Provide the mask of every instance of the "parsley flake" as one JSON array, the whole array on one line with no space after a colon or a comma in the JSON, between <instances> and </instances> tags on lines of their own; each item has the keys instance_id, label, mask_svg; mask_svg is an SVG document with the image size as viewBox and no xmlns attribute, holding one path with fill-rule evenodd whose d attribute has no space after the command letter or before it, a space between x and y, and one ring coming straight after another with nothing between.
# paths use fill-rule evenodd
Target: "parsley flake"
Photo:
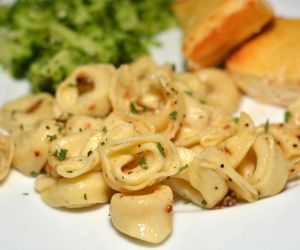
<instances>
[{"instance_id":1,"label":"parsley flake","mask_svg":"<svg viewBox=\"0 0 300 250\"><path fill-rule=\"evenodd\" d=\"M180 172L188 168L190 166L187 164L183 165L185 166L180 167L179 172Z\"/></svg>"},{"instance_id":2,"label":"parsley flake","mask_svg":"<svg viewBox=\"0 0 300 250\"><path fill-rule=\"evenodd\" d=\"M201 202L202 206L205 206L203 207L207 206L207 204L206 200L203 199Z\"/></svg>"},{"instance_id":3,"label":"parsley flake","mask_svg":"<svg viewBox=\"0 0 300 250\"><path fill-rule=\"evenodd\" d=\"M267 120L264 126L264 132L267 133L268 133L269 129L269 120Z\"/></svg>"},{"instance_id":4,"label":"parsley flake","mask_svg":"<svg viewBox=\"0 0 300 250\"><path fill-rule=\"evenodd\" d=\"M87 194L85 192L84 197L84 199L87 200Z\"/></svg>"},{"instance_id":5,"label":"parsley flake","mask_svg":"<svg viewBox=\"0 0 300 250\"><path fill-rule=\"evenodd\" d=\"M60 161L61 161L65 160L67 153L68 150L66 149L61 149L59 152L57 149L51 154L55 157Z\"/></svg>"},{"instance_id":6,"label":"parsley flake","mask_svg":"<svg viewBox=\"0 0 300 250\"><path fill-rule=\"evenodd\" d=\"M171 90L175 93L177 94L178 92L175 88L171 87Z\"/></svg>"},{"instance_id":7,"label":"parsley flake","mask_svg":"<svg viewBox=\"0 0 300 250\"><path fill-rule=\"evenodd\" d=\"M30 175L33 177L35 177L39 174L37 172L33 171L31 171Z\"/></svg>"},{"instance_id":8,"label":"parsley flake","mask_svg":"<svg viewBox=\"0 0 300 250\"><path fill-rule=\"evenodd\" d=\"M107 129L105 125L102 130L104 133L107 133Z\"/></svg>"},{"instance_id":9,"label":"parsley flake","mask_svg":"<svg viewBox=\"0 0 300 250\"><path fill-rule=\"evenodd\" d=\"M161 143L157 143L157 147L161 155L165 158L166 158L166 156L163 146L162 147Z\"/></svg>"},{"instance_id":10,"label":"parsley flake","mask_svg":"<svg viewBox=\"0 0 300 250\"><path fill-rule=\"evenodd\" d=\"M238 124L239 122L239 117L234 117L233 120L234 123Z\"/></svg>"},{"instance_id":11,"label":"parsley flake","mask_svg":"<svg viewBox=\"0 0 300 250\"><path fill-rule=\"evenodd\" d=\"M175 121L177 118L177 116L178 112L176 111L174 111L169 114L170 119Z\"/></svg>"},{"instance_id":12,"label":"parsley flake","mask_svg":"<svg viewBox=\"0 0 300 250\"><path fill-rule=\"evenodd\" d=\"M57 139L57 135L55 134L53 135L47 135L48 139L49 137L50 142L51 142Z\"/></svg>"},{"instance_id":13,"label":"parsley flake","mask_svg":"<svg viewBox=\"0 0 300 250\"><path fill-rule=\"evenodd\" d=\"M147 162L145 157L142 157L140 160L140 164L141 168L143 168L145 170L149 169L148 168Z\"/></svg>"},{"instance_id":14,"label":"parsley flake","mask_svg":"<svg viewBox=\"0 0 300 250\"><path fill-rule=\"evenodd\" d=\"M137 114L138 112L134 104L131 102L130 105L130 109L132 113Z\"/></svg>"},{"instance_id":15,"label":"parsley flake","mask_svg":"<svg viewBox=\"0 0 300 250\"><path fill-rule=\"evenodd\" d=\"M286 111L284 115L284 119L285 123L289 123L288 122L290 119L292 115L290 111Z\"/></svg>"},{"instance_id":16,"label":"parsley flake","mask_svg":"<svg viewBox=\"0 0 300 250\"><path fill-rule=\"evenodd\" d=\"M185 94L192 97L193 95L192 91L184 91Z\"/></svg>"},{"instance_id":17,"label":"parsley flake","mask_svg":"<svg viewBox=\"0 0 300 250\"><path fill-rule=\"evenodd\" d=\"M12 118L15 119L15 116L17 112L17 110L12 110L11 113Z\"/></svg>"}]
</instances>

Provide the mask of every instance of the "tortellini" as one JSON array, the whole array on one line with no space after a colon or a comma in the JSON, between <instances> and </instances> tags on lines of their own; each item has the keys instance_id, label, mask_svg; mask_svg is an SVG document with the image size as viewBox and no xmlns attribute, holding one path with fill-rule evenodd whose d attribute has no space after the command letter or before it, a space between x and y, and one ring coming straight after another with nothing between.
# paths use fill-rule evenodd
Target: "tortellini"
<instances>
[{"instance_id":1,"label":"tortellini","mask_svg":"<svg viewBox=\"0 0 300 250\"><path fill-rule=\"evenodd\" d=\"M14 158L13 156L12 166L22 172L23 174L35 176L40 173L40 172L47 162L50 148L50 142L58 139L62 135L60 135L63 124L52 119L47 119L45 120L37 121L30 130L25 131L22 133L18 133L13 137L16 144L15 149Z\"/></svg>"},{"instance_id":2,"label":"tortellini","mask_svg":"<svg viewBox=\"0 0 300 250\"><path fill-rule=\"evenodd\" d=\"M113 196L110 203L110 215L113 225L121 232L135 238L152 243L159 243L168 237L172 230L172 225L173 195L171 189L165 185L157 185L139 192L128 194L118 193Z\"/></svg>"},{"instance_id":3,"label":"tortellini","mask_svg":"<svg viewBox=\"0 0 300 250\"><path fill-rule=\"evenodd\" d=\"M51 95L44 93L41 94L24 96L9 102L4 105L3 106L0 111L0 127L10 132L21 131L25 130L30 127L35 123L40 120L54 117L53 104L53 98Z\"/></svg>"},{"instance_id":4,"label":"tortellini","mask_svg":"<svg viewBox=\"0 0 300 250\"><path fill-rule=\"evenodd\" d=\"M180 122L182 121L184 113L184 102L182 94L177 89L176 85L169 75L168 69L164 70L165 69L149 72L140 79L135 76L131 71L129 66L125 65L119 69L115 80L110 91L110 98L112 102L113 109L117 111L130 112L141 116L151 123L152 123L158 133L165 135L170 138L173 138L176 134L180 126Z\"/></svg>"},{"instance_id":5,"label":"tortellini","mask_svg":"<svg viewBox=\"0 0 300 250\"><path fill-rule=\"evenodd\" d=\"M55 101L56 105L56 112L63 115L76 114L105 117L111 112L111 104L108 98L108 90L115 73L115 69L112 65L100 64L98 65L88 65L79 67L68 77L65 80L57 89Z\"/></svg>"},{"instance_id":6,"label":"tortellini","mask_svg":"<svg viewBox=\"0 0 300 250\"><path fill-rule=\"evenodd\" d=\"M100 172L90 172L83 175L73 178L58 178L46 176L41 176L37 178L36 185L36 189L41 195L43 201L48 205L54 207L79 208L86 207L97 204L102 203L107 203L110 199L113 192L106 184L102 175Z\"/></svg>"},{"instance_id":7,"label":"tortellini","mask_svg":"<svg viewBox=\"0 0 300 250\"><path fill-rule=\"evenodd\" d=\"M161 181L169 176L173 175L179 171L179 156L176 148L165 136L154 134L146 135L112 141L100 149L100 153L102 162L102 169L104 177L109 186L115 190L125 192L137 191L152 185Z\"/></svg>"},{"instance_id":8,"label":"tortellini","mask_svg":"<svg viewBox=\"0 0 300 250\"><path fill-rule=\"evenodd\" d=\"M14 155L14 149L15 151L14 143L13 139L9 136L5 136L0 134L0 182L8 175L11 165L12 160Z\"/></svg>"},{"instance_id":9,"label":"tortellini","mask_svg":"<svg viewBox=\"0 0 300 250\"><path fill-rule=\"evenodd\" d=\"M60 138L52 142L50 146L50 154L48 157L48 171L54 176L62 176L66 178L72 178L78 176L91 170L97 169L100 170L100 158L98 153L96 150L103 135L102 131L87 130L87 131L66 136Z\"/></svg>"}]
</instances>

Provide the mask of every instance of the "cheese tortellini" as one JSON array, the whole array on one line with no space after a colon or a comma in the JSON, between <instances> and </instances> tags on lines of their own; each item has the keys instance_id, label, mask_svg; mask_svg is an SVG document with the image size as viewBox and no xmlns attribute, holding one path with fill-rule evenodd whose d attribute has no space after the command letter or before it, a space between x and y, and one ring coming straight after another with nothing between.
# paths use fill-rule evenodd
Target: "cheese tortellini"
<instances>
[{"instance_id":1,"label":"cheese tortellini","mask_svg":"<svg viewBox=\"0 0 300 250\"><path fill-rule=\"evenodd\" d=\"M291 119L284 124L268 124L268 128L256 127L248 115L242 112L238 119L233 119L232 114L237 110L240 100L240 94L232 79L225 71L218 69L205 69L192 73L176 73L170 63L159 67L150 58L144 57L129 65L123 65L116 69L113 65L102 64L79 66L58 87L54 98L48 94L29 95L7 103L0 109L0 127L6 135L0 135L0 181L7 177L11 166L26 175L37 176L35 188L44 202L51 207L62 207L72 209L86 207L104 203L110 203L110 217L115 228L128 236L154 244L164 241L172 232L172 214L174 201L173 193L205 209L209 209L234 205L237 201L250 202L277 194L285 188L287 181L295 177L300 171L299 102L289 107Z\"/></svg>"},{"instance_id":2,"label":"cheese tortellini","mask_svg":"<svg viewBox=\"0 0 300 250\"><path fill-rule=\"evenodd\" d=\"M151 188L145 189L136 193L128 194L117 193L112 197L110 205L110 214L113 224L117 229L125 234L151 243L159 243L169 236L172 230L172 225L173 195L171 189L165 185L158 185Z\"/></svg>"},{"instance_id":3,"label":"cheese tortellini","mask_svg":"<svg viewBox=\"0 0 300 250\"><path fill-rule=\"evenodd\" d=\"M179 158L176 147L168 139L161 135L151 134L112 141L107 143L107 145L101 148L100 152L102 163L102 170L106 181L110 187L117 191L128 192L137 191L152 185L161 181L169 176L173 175L179 171Z\"/></svg>"}]
</instances>

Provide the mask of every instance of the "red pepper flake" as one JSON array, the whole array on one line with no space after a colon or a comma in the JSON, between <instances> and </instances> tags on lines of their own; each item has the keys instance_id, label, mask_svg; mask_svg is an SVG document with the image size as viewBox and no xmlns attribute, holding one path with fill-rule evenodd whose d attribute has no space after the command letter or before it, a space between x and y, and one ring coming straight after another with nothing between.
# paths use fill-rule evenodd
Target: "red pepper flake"
<instances>
[{"instance_id":1,"label":"red pepper flake","mask_svg":"<svg viewBox=\"0 0 300 250\"><path fill-rule=\"evenodd\" d=\"M232 125L228 124L224 126L223 129L226 130L231 128L231 126Z\"/></svg>"},{"instance_id":2,"label":"red pepper flake","mask_svg":"<svg viewBox=\"0 0 300 250\"><path fill-rule=\"evenodd\" d=\"M122 168L122 172L128 174L129 174L129 173L131 169L129 166L126 166Z\"/></svg>"},{"instance_id":3,"label":"red pepper flake","mask_svg":"<svg viewBox=\"0 0 300 250\"><path fill-rule=\"evenodd\" d=\"M45 172L48 174L50 174L52 170L52 168L50 164L48 162L45 166Z\"/></svg>"},{"instance_id":4,"label":"red pepper flake","mask_svg":"<svg viewBox=\"0 0 300 250\"><path fill-rule=\"evenodd\" d=\"M123 95L124 98L126 99L130 99L132 96L131 92L128 90L126 90Z\"/></svg>"},{"instance_id":5,"label":"red pepper flake","mask_svg":"<svg viewBox=\"0 0 300 250\"><path fill-rule=\"evenodd\" d=\"M34 153L36 157L39 157L41 153L39 150L35 150Z\"/></svg>"},{"instance_id":6,"label":"red pepper flake","mask_svg":"<svg viewBox=\"0 0 300 250\"><path fill-rule=\"evenodd\" d=\"M91 124L90 123L86 123L84 126L84 128L89 129L87 128L91 128Z\"/></svg>"},{"instance_id":7,"label":"red pepper flake","mask_svg":"<svg viewBox=\"0 0 300 250\"><path fill-rule=\"evenodd\" d=\"M89 105L88 108L90 111L94 110L96 108L96 104L94 103L93 103Z\"/></svg>"},{"instance_id":8,"label":"red pepper flake","mask_svg":"<svg viewBox=\"0 0 300 250\"><path fill-rule=\"evenodd\" d=\"M173 204L171 203L169 204L165 207L165 212L167 213L171 213L173 210Z\"/></svg>"}]
</instances>

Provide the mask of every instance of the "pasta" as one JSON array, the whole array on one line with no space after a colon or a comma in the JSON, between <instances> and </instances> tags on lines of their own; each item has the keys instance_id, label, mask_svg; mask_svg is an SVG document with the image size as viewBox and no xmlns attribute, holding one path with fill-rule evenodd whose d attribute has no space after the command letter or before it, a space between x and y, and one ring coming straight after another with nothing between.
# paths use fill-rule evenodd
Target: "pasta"
<instances>
[{"instance_id":1,"label":"pasta","mask_svg":"<svg viewBox=\"0 0 300 250\"><path fill-rule=\"evenodd\" d=\"M148 189L136 193L130 194L125 194L117 193L112 197L110 205L110 215L114 226L120 231L132 237L152 243L159 243L169 236L172 230L172 223L173 195L171 190L168 186L162 185L158 185Z\"/></svg>"},{"instance_id":2,"label":"pasta","mask_svg":"<svg viewBox=\"0 0 300 250\"><path fill-rule=\"evenodd\" d=\"M110 65L103 64L82 66L77 69L59 85L55 97L45 94L26 96L5 104L0 111L0 128L5 130L7 135L0 135L0 181L5 179L12 167L27 175L38 176L34 187L44 202L51 207L81 208L110 202L110 217L115 228L124 234L140 240L155 244L164 241L172 232L173 193L205 209L210 209L233 205L237 202L253 202L259 199L275 195L284 189L288 181L297 176L300 171L299 112L299 101L289 107L289 120L282 124L272 124L256 127L250 117L244 113L233 119L232 115L238 107L241 97L230 76L225 71L214 69L203 69L194 73L176 73L170 64L157 66L150 58L144 57L129 65L122 65L117 69Z\"/></svg>"},{"instance_id":3,"label":"pasta","mask_svg":"<svg viewBox=\"0 0 300 250\"><path fill-rule=\"evenodd\" d=\"M150 134L148 135L140 136L112 141L102 148L101 148L100 152L102 163L102 168L105 179L109 186L115 190L125 192L137 191L161 181L167 177L173 175L179 171L178 153L175 147L168 139L160 135Z\"/></svg>"},{"instance_id":4,"label":"pasta","mask_svg":"<svg viewBox=\"0 0 300 250\"><path fill-rule=\"evenodd\" d=\"M46 176L41 176L37 179L35 188L41 195L43 201L48 205L54 207L78 208L87 207L96 204L103 203L107 203L112 195L112 191L109 188L104 181L102 174L99 172L90 172L74 178L57 178Z\"/></svg>"},{"instance_id":5,"label":"pasta","mask_svg":"<svg viewBox=\"0 0 300 250\"><path fill-rule=\"evenodd\" d=\"M44 94L31 95L25 96L9 102L4 105L1 109L0 114L0 127L10 132L21 131L25 130L30 127L36 122L42 119L52 118L54 116L53 105L53 97L48 94L42 93Z\"/></svg>"},{"instance_id":6,"label":"pasta","mask_svg":"<svg viewBox=\"0 0 300 250\"><path fill-rule=\"evenodd\" d=\"M56 113L59 115L78 114L104 117L110 113L111 107L108 97L108 90L111 79L114 75L115 71L114 67L110 65L88 65L79 67L58 87L55 100L56 108Z\"/></svg>"},{"instance_id":7,"label":"pasta","mask_svg":"<svg viewBox=\"0 0 300 250\"><path fill-rule=\"evenodd\" d=\"M117 111L130 112L141 116L152 123L156 130L158 132L170 138L174 137L179 128L179 125L183 118L184 110L184 101L181 93L177 92L177 86L171 80L169 75L171 70L165 69L149 72L142 78L137 78L138 73L133 74L130 69L130 67L125 65L120 68L110 91L110 98L112 102L113 109Z\"/></svg>"},{"instance_id":8,"label":"pasta","mask_svg":"<svg viewBox=\"0 0 300 250\"><path fill-rule=\"evenodd\" d=\"M14 155L14 146L13 141L11 137L2 135L0 133L0 182L5 179L9 172L11 165L12 160Z\"/></svg>"}]
</instances>

